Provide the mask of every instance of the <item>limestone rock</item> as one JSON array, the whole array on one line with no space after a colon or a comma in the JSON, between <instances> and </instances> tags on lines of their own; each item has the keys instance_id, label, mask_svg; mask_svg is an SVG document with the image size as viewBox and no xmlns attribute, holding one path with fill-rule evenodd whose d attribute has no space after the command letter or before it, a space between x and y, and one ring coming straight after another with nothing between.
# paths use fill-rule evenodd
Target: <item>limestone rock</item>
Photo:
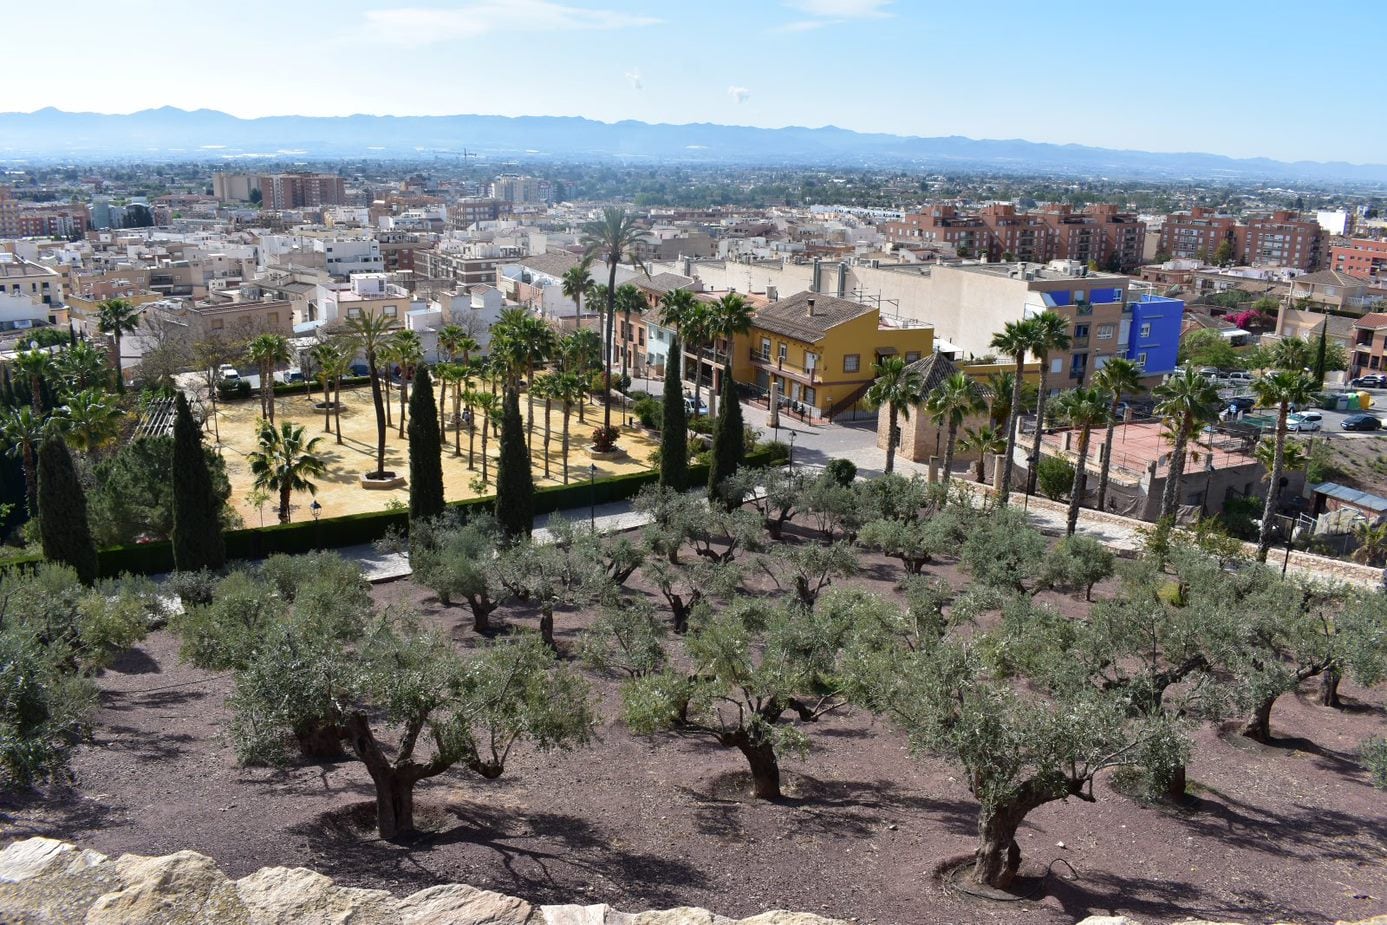
<instances>
[{"instance_id":1,"label":"limestone rock","mask_svg":"<svg viewBox=\"0 0 1387 925\"><path fill-rule=\"evenodd\" d=\"M544 920L529 903L517 898L460 884L447 884L428 888L413 894L398 903L400 925L538 925Z\"/></svg>"},{"instance_id":2,"label":"limestone rock","mask_svg":"<svg viewBox=\"0 0 1387 925\"><path fill-rule=\"evenodd\" d=\"M0 882L17 882L64 872L75 872L105 862L107 857L97 852L78 849L73 845L50 838L35 837L12 843L0 852Z\"/></svg>"},{"instance_id":3,"label":"limestone rock","mask_svg":"<svg viewBox=\"0 0 1387 925\"><path fill-rule=\"evenodd\" d=\"M305 868L272 867L262 869L236 882L235 891L255 925L385 925L397 921L395 898L388 891L337 887L330 878Z\"/></svg>"},{"instance_id":4,"label":"limestone rock","mask_svg":"<svg viewBox=\"0 0 1387 925\"><path fill-rule=\"evenodd\" d=\"M541 907L543 925L628 925L633 917L617 911L605 904L580 905L572 904L548 905Z\"/></svg>"},{"instance_id":5,"label":"limestone rock","mask_svg":"<svg viewBox=\"0 0 1387 925\"><path fill-rule=\"evenodd\" d=\"M99 897L87 913L84 925L126 925L133 922L157 925L250 925L251 920L230 882L210 858L192 851L182 851L158 858L127 854L108 864L120 882L119 887Z\"/></svg>"},{"instance_id":6,"label":"limestone rock","mask_svg":"<svg viewBox=\"0 0 1387 925\"><path fill-rule=\"evenodd\" d=\"M705 909L693 907L681 907L669 910L643 912L635 915L631 920L632 925L737 925L734 921L714 914Z\"/></svg>"},{"instance_id":7,"label":"limestone rock","mask_svg":"<svg viewBox=\"0 0 1387 925\"><path fill-rule=\"evenodd\" d=\"M776 910L767 912L743 920L737 925L848 925L844 921L836 919L830 919L811 914Z\"/></svg>"},{"instance_id":8,"label":"limestone rock","mask_svg":"<svg viewBox=\"0 0 1387 925\"><path fill-rule=\"evenodd\" d=\"M1080 921L1077 925L1140 925L1142 924L1125 916L1117 915L1119 916L1090 916Z\"/></svg>"}]
</instances>

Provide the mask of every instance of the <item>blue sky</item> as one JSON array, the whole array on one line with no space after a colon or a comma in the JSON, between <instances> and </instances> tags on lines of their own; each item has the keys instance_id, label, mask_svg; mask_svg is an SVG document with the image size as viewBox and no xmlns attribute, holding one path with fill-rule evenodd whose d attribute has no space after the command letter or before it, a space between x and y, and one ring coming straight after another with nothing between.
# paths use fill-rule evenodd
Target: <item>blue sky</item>
<instances>
[{"instance_id":1,"label":"blue sky","mask_svg":"<svg viewBox=\"0 0 1387 925\"><path fill-rule=\"evenodd\" d=\"M5 5L5 32L33 40L7 43L6 71L26 77L10 82L2 108L123 112L164 105L220 109L237 115L378 113L425 114L579 115L606 121L711 122L767 126L832 124L861 131L1037 140L1162 151L1198 151L1292 159L1387 163L1387 123L1379 115L1385 89L1380 42L1387 18L1384 0L1341 0L1325 8L1278 0L1101 0L993 0L983 3L929 0L558 0L238 0L234 3L176 0L74 1Z\"/></svg>"}]
</instances>

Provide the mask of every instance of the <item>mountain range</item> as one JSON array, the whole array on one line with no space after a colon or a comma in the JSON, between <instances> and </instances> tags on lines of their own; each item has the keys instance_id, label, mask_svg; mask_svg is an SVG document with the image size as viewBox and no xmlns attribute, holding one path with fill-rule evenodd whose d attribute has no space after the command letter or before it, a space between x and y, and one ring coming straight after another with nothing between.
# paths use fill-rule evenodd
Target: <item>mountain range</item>
<instances>
[{"instance_id":1,"label":"mountain range","mask_svg":"<svg viewBox=\"0 0 1387 925\"><path fill-rule=\"evenodd\" d=\"M345 158L418 159L477 157L475 162L551 160L786 166L899 167L926 170L972 169L1016 173L1047 173L1094 177L1250 181L1304 181L1320 183L1387 183L1387 165L1235 158L1209 153L1162 153L1026 141L972 139L959 136L925 137L856 132L832 126L769 128L712 124L656 124L634 121L606 123L579 117L465 115L437 116L354 115L339 117L278 116L244 119L214 110L166 107L127 114L80 113L48 108L28 113L0 113L0 162L22 160L87 162L106 160L245 160L306 161Z\"/></svg>"}]
</instances>

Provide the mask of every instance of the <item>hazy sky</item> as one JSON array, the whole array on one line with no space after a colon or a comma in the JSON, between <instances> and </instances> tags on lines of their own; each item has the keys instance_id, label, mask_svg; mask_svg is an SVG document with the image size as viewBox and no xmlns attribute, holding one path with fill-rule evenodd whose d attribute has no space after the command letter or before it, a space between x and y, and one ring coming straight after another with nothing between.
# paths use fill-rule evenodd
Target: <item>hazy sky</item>
<instances>
[{"instance_id":1,"label":"hazy sky","mask_svg":"<svg viewBox=\"0 0 1387 925\"><path fill-rule=\"evenodd\" d=\"M579 115L606 121L707 122L768 126L832 124L855 130L1079 143L1111 147L1376 163L1387 161L1381 38L1387 28L1385 0L1341 0L1321 8L1292 0L987 0L520 0L433 0L393 4L382 0L70 0L5 4L7 94L0 108L125 112L164 105L219 109L237 115L444 114Z\"/></svg>"}]
</instances>

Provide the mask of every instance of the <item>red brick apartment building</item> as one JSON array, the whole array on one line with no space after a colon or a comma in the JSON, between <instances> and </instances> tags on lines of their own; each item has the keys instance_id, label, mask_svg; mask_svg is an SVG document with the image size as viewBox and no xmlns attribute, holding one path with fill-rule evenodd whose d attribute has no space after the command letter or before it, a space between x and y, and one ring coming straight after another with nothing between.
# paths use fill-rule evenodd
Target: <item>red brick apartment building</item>
<instances>
[{"instance_id":1,"label":"red brick apartment building","mask_svg":"<svg viewBox=\"0 0 1387 925\"><path fill-rule=\"evenodd\" d=\"M1077 212L1067 205L1052 204L1037 212L1020 212L1011 204L991 204L973 212L962 212L954 205L934 204L922 212L904 216L901 220L885 222L881 231L894 243L915 244L948 243L963 256L984 256L993 261L1009 259L1043 264L1057 258L1097 263L1101 268L1131 269L1140 264L1146 226L1134 214L1122 212L1113 204L1097 204Z\"/></svg>"},{"instance_id":2,"label":"red brick apartment building","mask_svg":"<svg viewBox=\"0 0 1387 925\"><path fill-rule=\"evenodd\" d=\"M1232 260L1237 264L1282 266L1309 271L1320 268L1322 255L1323 233L1317 221L1303 218L1295 213L1282 211L1263 216L1251 216L1242 224L1231 216L1219 214L1207 208L1197 207L1189 211L1167 215L1160 232L1158 249L1174 258L1198 259L1207 262L1212 261L1222 245L1227 243L1232 250Z\"/></svg>"},{"instance_id":3,"label":"red brick apartment building","mask_svg":"<svg viewBox=\"0 0 1387 925\"><path fill-rule=\"evenodd\" d=\"M327 205L341 205L346 203L345 185L341 177L328 174L305 173L262 175L258 179L263 208L271 210L283 210L299 208L310 208Z\"/></svg>"},{"instance_id":4,"label":"red brick apartment building","mask_svg":"<svg viewBox=\"0 0 1387 925\"><path fill-rule=\"evenodd\" d=\"M1331 246L1330 251L1329 269L1337 270L1359 276L1377 279L1387 277L1387 241L1368 239L1351 239L1347 243Z\"/></svg>"}]
</instances>

